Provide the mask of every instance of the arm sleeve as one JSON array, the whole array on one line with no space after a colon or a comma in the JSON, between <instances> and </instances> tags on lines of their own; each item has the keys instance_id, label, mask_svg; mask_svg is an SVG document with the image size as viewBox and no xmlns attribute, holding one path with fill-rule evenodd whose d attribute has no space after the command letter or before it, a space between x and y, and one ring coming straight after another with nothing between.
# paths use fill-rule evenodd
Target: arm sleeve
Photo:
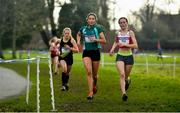
<instances>
[{"instance_id":1,"label":"arm sleeve","mask_svg":"<svg viewBox=\"0 0 180 113\"><path fill-rule=\"evenodd\" d=\"M99 33L104 32L104 30L102 26L98 25L97 24L97 29Z\"/></svg>"}]
</instances>

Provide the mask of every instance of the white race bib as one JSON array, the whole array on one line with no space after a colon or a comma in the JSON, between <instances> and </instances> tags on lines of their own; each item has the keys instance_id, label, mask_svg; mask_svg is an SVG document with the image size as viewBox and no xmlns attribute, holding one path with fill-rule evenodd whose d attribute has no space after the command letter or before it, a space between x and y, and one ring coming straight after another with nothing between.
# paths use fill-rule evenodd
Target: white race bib
<instances>
[{"instance_id":1,"label":"white race bib","mask_svg":"<svg viewBox=\"0 0 180 113\"><path fill-rule=\"evenodd\" d=\"M88 43L93 43L94 41L94 39L96 39L95 35L91 35L89 36L85 36L85 42Z\"/></svg>"},{"instance_id":2,"label":"white race bib","mask_svg":"<svg viewBox=\"0 0 180 113\"><path fill-rule=\"evenodd\" d=\"M119 41L119 43L125 44L129 44L129 37L118 37Z\"/></svg>"},{"instance_id":3,"label":"white race bib","mask_svg":"<svg viewBox=\"0 0 180 113\"><path fill-rule=\"evenodd\" d=\"M65 57L66 56L70 53L70 49L63 47L61 49L62 54L61 52L61 57Z\"/></svg>"}]
</instances>

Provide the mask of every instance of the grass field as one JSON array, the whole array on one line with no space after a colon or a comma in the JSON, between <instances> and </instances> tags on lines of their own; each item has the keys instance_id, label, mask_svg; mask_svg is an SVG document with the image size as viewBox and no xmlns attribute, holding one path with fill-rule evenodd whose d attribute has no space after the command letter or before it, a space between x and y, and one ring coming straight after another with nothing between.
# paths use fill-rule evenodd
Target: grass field
<instances>
[{"instance_id":1,"label":"grass field","mask_svg":"<svg viewBox=\"0 0 180 113\"><path fill-rule=\"evenodd\" d=\"M58 112L130 112L180 112L180 87L180 66L177 65L176 70L176 77L173 76L173 66L165 65L169 63L173 64L173 58L168 58L164 59L162 63L156 60L156 57L149 56L148 59L149 63L158 63L163 65L155 65L149 66L149 73L146 72L146 66L142 65L135 65L131 73L132 83L129 88L127 93L129 97L127 102L122 102L119 86L119 76L116 69L115 65L104 65L104 67L100 67L99 74L98 87L98 91L93 101L89 103L86 99L88 89L87 82L83 65L81 61L81 54L75 54L73 67L70 75L70 79L69 83L70 89L69 91L65 92L60 91L61 85L61 76L57 75L53 76L54 83L55 99L55 106ZM31 61L31 69L30 76L31 84L29 105L26 105L25 98L26 94L25 93L20 96L0 101L0 112L31 112L36 111L36 63ZM52 111L50 94L49 77L49 72L48 67L47 60L42 60L40 66L40 103L41 111L46 112ZM12 63L0 64L0 66L6 67L14 70L18 73L25 77L27 76L26 70L27 62L18 62ZM135 56L135 63L143 63L147 60L142 56ZM105 54L104 58L106 62L114 62L115 57L110 57ZM175 63L180 64L180 58L177 58Z\"/></svg>"}]
</instances>

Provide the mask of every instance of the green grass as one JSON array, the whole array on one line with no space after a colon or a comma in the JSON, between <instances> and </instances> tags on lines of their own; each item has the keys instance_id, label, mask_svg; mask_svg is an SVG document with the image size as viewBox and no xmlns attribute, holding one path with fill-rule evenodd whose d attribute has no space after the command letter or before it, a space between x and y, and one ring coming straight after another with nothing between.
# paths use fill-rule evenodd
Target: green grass
<instances>
[{"instance_id":1,"label":"green grass","mask_svg":"<svg viewBox=\"0 0 180 113\"><path fill-rule=\"evenodd\" d=\"M64 92L60 91L61 85L61 76L57 75L53 76L54 83L55 99L55 106L58 112L129 112L127 111L134 112L180 112L180 87L180 66L176 66L176 75L177 76L173 77L173 67L165 65L153 66L149 66L149 73L146 73L146 67L144 66L135 65L133 69L131 74L132 82L128 91L128 95L129 97L127 102L122 102L121 95L119 85L119 76L116 69L115 65L106 65L102 68L101 66L99 72L98 88L98 92L95 96L93 102L88 102L86 99L88 89L87 82L83 65L81 61L81 55L76 53L74 62L70 76L70 82L69 80L70 89L68 92ZM26 111L31 112L36 111L36 63L31 61L31 75L30 73L31 84L29 105L26 105L25 98L25 93L20 96L11 98L5 100L1 100L0 105L0 112L17 112L19 111L24 112ZM49 73L47 61L43 60L40 65L40 95L41 93L40 99L41 103L40 106L41 111L46 112L50 111L52 109L51 104L50 94L49 77ZM22 63L0 64L0 66L6 67L14 70L26 78L26 62L20 62ZM108 55L104 55L106 61L110 62L114 62L115 57L109 57ZM136 63L143 62L143 58L136 58ZM154 62L158 63L159 61L152 59ZM171 62L171 60L167 60L167 62ZM176 60L179 62L179 59Z\"/></svg>"}]
</instances>

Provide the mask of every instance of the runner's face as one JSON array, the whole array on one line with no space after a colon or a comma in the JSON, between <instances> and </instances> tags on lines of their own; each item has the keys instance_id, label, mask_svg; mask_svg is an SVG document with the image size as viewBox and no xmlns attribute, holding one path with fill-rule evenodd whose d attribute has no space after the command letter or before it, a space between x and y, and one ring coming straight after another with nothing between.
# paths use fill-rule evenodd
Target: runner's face
<instances>
[{"instance_id":1,"label":"runner's face","mask_svg":"<svg viewBox=\"0 0 180 113\"><path fill-rule=\"evenodd\" d=\"M88 15L87 23L90 25L94 25L96 21L95 16L91 15L89 17Z\"/></svg>"},{"instance_id":2,"label":"runner's face","mask_svg":"<svg viewBox=\"0 0 180 113\"><path fill-rule=\"evenodd\" d=\"M67 40L70 36L70 31L69 30L65 30L64 32L64 36Z\"/></svg>"},{"instance_id":3,"label":"runner's face","mask_svg":"<svg viewBox=\"0 0 180 113\"><path fill-rule=\"evenodd\" d=\"M122 30L123 30L127 29L127 25L128 25L127 21L124 19L120 19L119 24Z\"/></svg>"}]
</instances>

